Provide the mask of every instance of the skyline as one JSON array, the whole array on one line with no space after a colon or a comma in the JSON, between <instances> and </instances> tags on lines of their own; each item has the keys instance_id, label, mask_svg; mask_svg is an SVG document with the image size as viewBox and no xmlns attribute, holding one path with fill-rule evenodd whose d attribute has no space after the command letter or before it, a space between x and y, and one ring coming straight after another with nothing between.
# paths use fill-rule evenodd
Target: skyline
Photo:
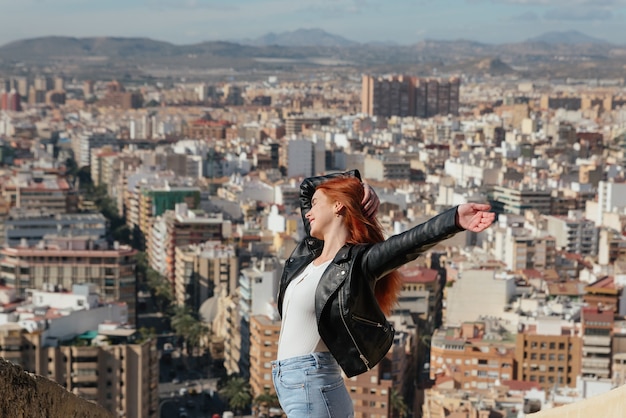
<instances>
[{"instance_id":1,"label":"skyline","mask_svg":"<svg viewBox=\"0 0 626 418\"><path fill-rule=\"evenodd\" d=\"M0 0L4 16L10 16L0 27L0 45L23 39L51 36L93 37L104 36L127 37L144 37L180 45L219 40L238 41L257 38L271 32L280 33L303 29L317 28L353 41L364 42L395 42L401 44L412 44L426 39L443 40L463 39L493 44L524 41L547 32L576 30L590 36L616 44L626 44L622 26L626 23L626 0L395 0L392 4L378 0L303 0L296 2L285 0L241 0L237 2L218 0L111 0L104 2L84 0Z\"/></svg>"}]
</instances>

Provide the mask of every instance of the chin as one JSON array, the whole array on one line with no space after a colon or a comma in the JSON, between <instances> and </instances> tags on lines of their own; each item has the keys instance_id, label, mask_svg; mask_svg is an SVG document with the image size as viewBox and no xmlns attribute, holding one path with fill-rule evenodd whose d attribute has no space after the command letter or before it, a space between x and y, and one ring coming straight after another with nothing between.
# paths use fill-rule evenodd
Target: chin
<instances>
[{"instance_id":1,"label":"chin","mask_svg":"<svg viewBox=\"0 0 626 418\"><path fill-rule=\"evenodd\" d=\"M321 240L323 240L323 236L319 236L321 235L316 232L317 231L311 230L310 233L311 237Z\"/></svg>"}]
</instances>

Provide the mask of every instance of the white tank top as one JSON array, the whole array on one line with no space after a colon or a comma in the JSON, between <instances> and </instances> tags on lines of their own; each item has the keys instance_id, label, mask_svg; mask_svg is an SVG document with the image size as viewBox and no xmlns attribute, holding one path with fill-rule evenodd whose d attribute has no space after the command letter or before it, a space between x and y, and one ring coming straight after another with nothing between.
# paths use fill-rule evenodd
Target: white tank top
<instances>
[{"instance_id":1,"label":"white tank top","mask_svg":"<svg viewBox=\"0 0 626 418\"><path fill-rule=\"evenodd\" d=\"M326 268L332 260L330 260L318 266L311 263L295 278L289 284L285 292L283 303L283 311L277 358L279 360L319 352L329 351L322 341L317 328L315 309L315 295L317 286Z\"/></svg>"}]
</instances>

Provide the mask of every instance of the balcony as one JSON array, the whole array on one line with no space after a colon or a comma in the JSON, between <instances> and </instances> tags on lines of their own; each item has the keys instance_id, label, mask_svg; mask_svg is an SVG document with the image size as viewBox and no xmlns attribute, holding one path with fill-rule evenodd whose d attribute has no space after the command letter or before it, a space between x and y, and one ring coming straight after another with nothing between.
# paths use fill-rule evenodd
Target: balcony
<instances>
[{"instance_id":1,"label":"balcony","mask_svg":"<svg viewBox=\"0 0 626 418\"><path fill-rule=\"evenodd\" d=\"M582 366L583 368L587 367L594 368L606 369L606 370L610 369L610 358L585 357L583 357L582 360Z\"/></svg>"},{"instance_id":2,"label":"balcony","mask_svg":"<svg viewBox=\"0 0 626 418\"><path fill-rule=\"evenodd\" d=\"M586 346L599 346L610 347L611 343L611 337L609 336L583 336L583 345Z\"/></svg>"},{"instance_id":3,"label":"balcony","mask_svg":"<svg viewBox=\"0 0 626 418\"><path fill-rule=\"evenodd\" d=\"M583 346L583 355L586 356L594 354L599 354L610 355L611 351L611 347L609 346L602 347L596 346Z\"/></svg>"},{"instance_id":4,"label":"balcony","mask_svg":"<svg viewBox=\"0 0 626 418\"><path fill-rule=\"evenodd\" d=\"M614 418L623 418L626 407L626 386L621 386L607 393L590 398L576 403L542 411L532 414L526 415L530 418L568 418L591 417Z\"/></svg>"}]
</instances>

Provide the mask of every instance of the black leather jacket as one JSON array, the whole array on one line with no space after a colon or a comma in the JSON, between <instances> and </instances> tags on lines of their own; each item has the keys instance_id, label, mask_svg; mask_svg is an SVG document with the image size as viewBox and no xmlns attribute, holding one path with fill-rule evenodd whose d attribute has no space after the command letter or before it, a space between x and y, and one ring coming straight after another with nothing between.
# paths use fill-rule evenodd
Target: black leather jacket
<instances>
[{"instance_id":1,"label":"black leather jacket","mask_svg":"<svg viewBox=\"0 0 626 418\"><path fill-rule=\"evenodd\" d=\"M391 237L382 243L372 244L344 245L324 272L316 290L315 303L318 328L321 338L348 377L360 374L374 367L387 353L393 342L394 330L379 307L374 294L374 288L377 280L415 258L441 241L463 230L456 225L456 206L403 233ZM309 236L299 244L285 264L280 284L278 307L281 316L284 293L289 283L311 262L321 253L323 242ZM311 199L317 185L330 178L343 175L360 176L357 170L350 172L305 179L301 185L300 198L303 221L308 236L311 229L305 216L311 208Z\"/></svg>"}]
</instances>

